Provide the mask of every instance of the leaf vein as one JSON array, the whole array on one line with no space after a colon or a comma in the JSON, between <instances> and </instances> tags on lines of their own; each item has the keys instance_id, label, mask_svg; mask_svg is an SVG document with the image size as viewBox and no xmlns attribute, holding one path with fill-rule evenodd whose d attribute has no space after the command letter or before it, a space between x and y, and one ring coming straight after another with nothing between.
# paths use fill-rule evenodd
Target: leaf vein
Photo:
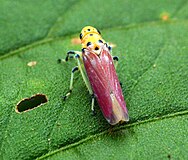
<instances>
[{"instance_id":1,"label":"leaf vein","mask_svg":"<svg viewBox=\"0 0 188 160\"><path fill-rule=\"evenodd\" d=\"M188 114L188 110L184 111L178 112L172 114L168 114L160 117L156 117L154 118L141 121L138 121L134 123L125 125L124 126L120 126L114 129L113 131L119 131L124 129L133 127L137 125L140 125L153 122L159 121L165 119L171 118L184 115ZM74 142L73 143L68 145L61 148L48 153L47 154L37 158L39 160L44 159L53 155L59 152L73 148L78 146L86 142L102 135L108 134L109 132L110 131L106 130L105 131L98 133L82 139L78 141Z\"/></svg>"},{"instance_id":2,"label":"leaf vein","mask_svg":"<svg viewBox=\"0 0 188 160\"><path fill-rule=\"evenodd\" d=\"M79 2L81 1L76 1L73 3L72 4L69 8L68 6L64 13L64 14L59 16L56 18L56 22L55 20L53 25L52 23L52 25L49 29L45 38L48 37L50 37L50 35L53 31L54 30L56 25L59 20L64 18L64 15L65 15L67 11L71 10L71 8L75 6L78 2Z\"/></svg>"},{"instance_id":3,"label":"leaf vein","mask_svg":"<svg viewBox=\"0 0 188 160\"><path fill-rule=\"evenodd\" d=\"M17 54L23 53L28 50L38 46L43 45L45 44L54 42L54 41L63 39L64 41L64 39L73 35L77 33L72 33L74 34L58 37L46 37L43 39L41 39L37 41L31 43L16 49L8 52L4 54L4 55L0 57L0 60L4 59ZM113 29L117 28L118 30L118 28L130 30L131 29L143 27L148 26L159 25L163 25L165 24L161 21L149 21L151 22L147 22L135 24L131 24L127 25L119 26L108 28L102 28L105 29ZM172 20L165 23L169 24L168 23L172 24L175 23L188 22L188 20Z\"/></svg>"}]
</instances>

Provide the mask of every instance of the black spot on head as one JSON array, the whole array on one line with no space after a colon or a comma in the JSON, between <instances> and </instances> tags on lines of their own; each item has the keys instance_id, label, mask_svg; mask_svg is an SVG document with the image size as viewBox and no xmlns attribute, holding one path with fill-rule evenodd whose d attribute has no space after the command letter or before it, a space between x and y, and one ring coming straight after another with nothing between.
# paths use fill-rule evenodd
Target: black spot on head
<instances>
[{"instance_id":1,"label":"black spot on head","mask_svg":"<svg viewBox=\"0 0 188 160\"><path fill-rule=\"evenodd\" d=\"M80 33L80 39L84 38L83 37L82 33Z\"/></svg>"},{"instance_id":2,"label":"black spot on head","mask_svg":"<svg viewBox=\"0 0 188 160\"><path fill-rule=\"evenodd\" d=\"M92 44L91 42L88 42L87 45L88 46Z\"/></svg>"},{"instance_id":3,"label":"black spot on head","mask_svg":"<svg viewBox=\"0 0 188 160\"><path fill-rule=\"evenodd\" d=\"M98 41L99 43L103 43L103 41L99 39Z\"/></svg>"},{"instance_id":4,"label":"black spot on head","mask_svg":"<svg viewBox=\"0 0 188 160\"><path fill-rule=\"evenodd\" d=\"M97 29L97 31L100 35L102 33Z\"/></svg>"},{"instance_id":5,"label":"black spot on head","mask_svg":"<svg viewBox=\"0 0 188 160\"><path fill-rule=\"evenodd\" d=\"M93 34L90 34L90 36L93 36Z\"/></svg>"},{"instance_id":6,"label":"black spot on head","mask_svg":"<svg viewBox=\"0 0 188 160\"><path fill-rule=\"evenodd\" d=\"M95 50L99 50L99 48L97 47L95 47Z\"/></svg>"}]
</instances>

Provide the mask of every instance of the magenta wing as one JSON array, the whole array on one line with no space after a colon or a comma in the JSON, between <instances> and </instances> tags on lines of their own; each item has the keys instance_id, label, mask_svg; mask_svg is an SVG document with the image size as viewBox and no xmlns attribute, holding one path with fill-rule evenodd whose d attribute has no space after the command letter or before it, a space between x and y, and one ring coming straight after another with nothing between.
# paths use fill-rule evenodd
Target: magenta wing
<instances>
[{"instance_id":1,"label":"magenta wing","mask_svg":"<svg viewBox=\"0 0 188 160\"><path fill-rule=\"evenodd\" d=\"M91 50L85 48L85 52L83 54L83 59L86 71L92 88L95 96L103 113L103 114L106 119L110 124L114 125L120 122L121 121L127 121L129 120L128 113L124 99L121 87L116 73L112 57L110 54L109 49L105 46L107 45L103 45L101 50L100 55L98 55Z\"/></svg>"}]
</instances>

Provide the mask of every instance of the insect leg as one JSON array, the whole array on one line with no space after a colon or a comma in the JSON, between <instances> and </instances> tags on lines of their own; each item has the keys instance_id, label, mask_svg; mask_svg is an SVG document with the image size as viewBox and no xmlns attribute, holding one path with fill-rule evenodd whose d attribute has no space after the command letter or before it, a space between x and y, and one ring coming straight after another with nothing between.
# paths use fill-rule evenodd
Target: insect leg
<instances>
[{"instance_id":1,"label":"insect leg","mask_svg":"<svg viewBox=\"0 0 188 160\"><path fill-rule=\"evenodd\" d=\"M63 97L64 101L71 93L73 88L73 80L75 71L78 71L78 66L77 66L73 68L71 72L71 78L70 83L69 92L64 96Z\"/></svg>"},{"instance_id":2,"label":"insect leg","mask_svg":"<svg viewBox=\"0 0 188 160\"><path fill-rule=\"evenodd\" d=\"M119 58L117 56L113 56L113 57L115 68L117 68ZM122 88L122 83L120 81L120 85Z\"/></svg>"},{"instance_id":3,"label":"insect leg","mask_svg":"<svg viewBox=\"0 0 188 160\"><path fill-rule=\"evenodd\" d=\"M73 88L73 80L75 71L77 71L79 69L77 65L76 67L73 68L71 72L71 77L69 91L65 96L63 96L64 101L71 93ZM66 62L71 58L75 58L76 51L69 51L69 53L68 51L65 59L58 59L58 63L61 63Z\"/></svg>"},{"instance_id":4,"label":"insect leg","mask_svg":"<svg viewBox=\"0 0 188 160\"><path fill-rule=\"evenodd\" d=\"M80 54L75 55L75 56L77 60L78 67L81 73L83 79L85 83L90 95L91 95L92 99L91 102L91 106L92 114L94 115L95 114L94 105L94 94L91 87L89 80L86 73L85 67L84 67L82 59L79 57L82 56L81 52Z\"/></svg>"},{"instance_id":5,"label":"insect leg","mask_svg":"<svg viewBox=\"0 0 188 160\"><path fill-rule=\"evenodd\" d=\"M117 56L113 56L114 64L116 70L117 67L119 58ZM107 48L108 48L111 53L112 51L112 47L106 43L105 44Z\"/></svg>"},{"instance_id":6,"label":"insect leg","mask_svg":"<svg viewBox=\"0 0 188 160\"><path fill-rule=\"evenodd\" d=\"M70 59L68 58L74 58L75 53L76 55L75 51L69 51L69 53L68 51L65 59L58 59L58 63L66 62Z\"/></svg>"},{"instance_id":7,"label":"insect leg","mask_svg":"<svg viewBox=\"0 0 188 160\"><path fill-rule=\"evenodd\" d=\"M78 66L77 66L73 68L71 73L70 88L69 92L63 97L64 101L71 93L73 88L73 84L74 72L78 70L80 71L83 79L85 83L87 88L88 88L89 92L92 97L91 108L93 114L95 114L94 107L94 96L89 80L86 73L82 58L82 53L77 51L69 51L67 54L66 58L64 59L59 59L58 61L59 63L63 62L67 62L70 58L74 58L77 62Z\"/></svg>"},{"instance_id":8,"label":"insect leg","mask_svg":"<svg viewBox=\"0 0 188 160\"><path fill-rule=\"evenodd\" d=\"M117 56L113 56L114 64L115 68L117 68L119 58Z\"/></svg>"},{"instance_id":9,"label":"insect leg","mask_svg":"<svg viewBox=\"0 0 188 160\"><path fill-rule=\"evenodd\" d=\"M90 95L92 96L92 100L91 105L92 114L95 115L96 113L94 107L94 97L95 99L94 94Z\"/></svg>"}]
</instances>

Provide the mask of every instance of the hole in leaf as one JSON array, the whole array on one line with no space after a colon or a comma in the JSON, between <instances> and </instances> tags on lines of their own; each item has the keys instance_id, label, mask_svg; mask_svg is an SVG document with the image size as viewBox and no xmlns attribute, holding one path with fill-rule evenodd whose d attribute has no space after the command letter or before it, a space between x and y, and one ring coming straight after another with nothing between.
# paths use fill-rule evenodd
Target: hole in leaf
<instances>
[{"instance_id":1,"label":"hole in leaf","mask_svg":"<svg viewBox=\"0 0 188 160\"><path fill-rule=\"evenodd\" d=\"M42 94L37 94L33 96L32 97L23 99L17 104L16 108L16 112L20 113L21 112L25 112L40 106L43 104L44 104L48 101L46 95Z\"/></svg>"}]
</instances>

